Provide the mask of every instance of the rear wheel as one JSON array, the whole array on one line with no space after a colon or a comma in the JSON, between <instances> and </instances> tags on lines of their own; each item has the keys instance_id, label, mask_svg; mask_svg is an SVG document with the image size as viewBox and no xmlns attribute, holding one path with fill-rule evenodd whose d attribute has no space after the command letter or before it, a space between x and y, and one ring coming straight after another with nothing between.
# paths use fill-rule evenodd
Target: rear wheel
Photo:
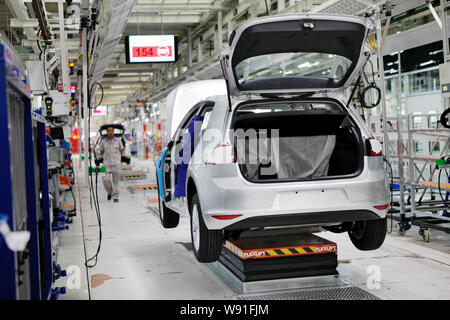
<instances>
[{"instance_id":1,"label":"rear wheel","mask_svg":"<svg viewBox=\"0 0 450 320\"><path fill-rule=\"evenodd\" d=\"M192 197L190 208L191 230L191 236L194 254L199 262L205 263L217 261L220 255L223 245L223 239L222 230L209 230L205 224L202 216L202 212L197 194Z\"/></svg>"},{"instance_id":2,"label":"rear wheel","mask_svg":"<svg viewBox=\"0 0 450 320\"><path fill-rule=\"evenodd\" d=\"M158 202L160 218L162 226L167 229L177 227L179 223L179 214L172 210L166 207L165 203L164 202L160 196L158 177L156 177L157 183Z\"/></svg>"},{"instance_id":3,"label":"rear wheel","mask_svg":"<svg viewBox=\"0 0 450 320\"><path fill-rule=\"evenodd\" d=\"M387 229L387 218L372 220L360 221L356 221L353 225L351 231L349 231L349 236L352 242L357 249L364 251L375 250L379 248L383 243L386 235Z\"/></svg>"}]
</instances>

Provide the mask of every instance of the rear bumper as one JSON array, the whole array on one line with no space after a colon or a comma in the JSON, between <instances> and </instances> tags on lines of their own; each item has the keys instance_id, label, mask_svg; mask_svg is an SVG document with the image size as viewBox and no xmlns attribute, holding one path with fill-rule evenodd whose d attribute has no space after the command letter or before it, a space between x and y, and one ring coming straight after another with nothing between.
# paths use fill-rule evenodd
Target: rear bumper
<instances>
[{"instance_id":1,"label":"rear bumper","mask_svg":"<svg viewBox=\"0 0 450 320\"><path fill-rule=\"evenodd\" d=\"M252 228L273 227L300 225L306 225L310 224L315 225L324 225L345 222L350 222L362 220L371 220L380 219L380 216L373 212L368 210L347 210L349 211L329 212L310 212L294 214L275 215L252 217L237 222L226 227L225 230L243 230Z\"/></svg>"},{"instance_id":2,"label":"rear bumper","mask_svg":"<svg viewBox=\"0 0 450 320\"><path fill-rule=\"evenodd\" d=\"M358 177L348 179L301 182L275 183L252 183L247 181L242 177L236 164L218 165L214 166L190 167L192 176L195 181L205 223L209 230L228 229L245 229L257 227L300 225L313 224L324 225L345 222L385 218L388 209L378 210L373 207L389 204L389 191L381 157L377 159L365 157L364 170ZM216 215L241 215L233 219L227 220L218 220L212 216Z\"/></svg>"}]
</instances>

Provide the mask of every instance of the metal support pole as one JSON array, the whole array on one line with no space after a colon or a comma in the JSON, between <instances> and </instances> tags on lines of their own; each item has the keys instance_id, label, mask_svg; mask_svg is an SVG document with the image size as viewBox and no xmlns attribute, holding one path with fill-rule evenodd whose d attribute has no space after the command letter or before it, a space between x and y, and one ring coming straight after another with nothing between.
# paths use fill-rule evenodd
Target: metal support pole
<instances>
[{"instance_id":1,"label":"metal support pole","mask_svg":"<svg viewBox=\"0 0 450 320\"><path fill-rule=\"evenodd\" d=\"M192 30L193 29L189 28L188 29L187 38L188 36L187 43L187 67L190 68L191 68L192 64Z\"/></svg>"},{"instance_id":2,"label":"metal support pole","mask_svg":"<svg viewBox=\"0 0 450 320\"><path fill-rule=\"evenodd\" d=\"M64 13L63 0L58 0L58 14L59 20L60 42L60 52L61 60L62 78L63 90L64 94L69 95L70 88L70 84L68 60L68 54L66 44L66 35L64 21Z\"/></svg>"},{"instance_id":3,"label":"metal support pole","mask_svg":"<svg viewBox=\"0 0 450 320\"><path fill-rule=\"evenodd\" d=\"M202 45L199 37L197 40L197 45L198 61L197 60L198 63L202 62L203 58Z\"/></svg>"},{"instance_id":4,"label":"metal support pole","mask_svg":"<svg viewBox=\"0 0 450 320\"><path fill-rule=\"evenodd\" d=\"M402 121L402 117L400 113L399 112L397 116L398 122L397 128L398 132L398 169L400 194L400 209L401 221L404 222L405 218L405 207L404 194L405 196L404 188L405 182L404 184L403 163L403 145L402 134L403 128Z\"/></svg>"},{"instance_id":5,"label":"metal support pole","mask_svg":"<svg viewBox=\"0 0 450 320\"><path fill-rule=\"evenodd\" d=\"M442 24L443 44L444 58L444 62L447 62L449 59L449 51L448 34L447 17L445 9L445 4L448 2L445 0L440 0L440 4L441 4L440 8L441 20Z\"/></svg>"},{"instance_id":6,"label":"metal support pole","mask_svg":"<svg viewBox=\"0 0 450 320\"><path fill-rule=\"evenodd\" d=\"M398 93L398 105L397 109L398 127L398 161L399 159L398 165L398 169L400 181L400 212L403 222L405 217L405 198L404 200L405 192L404 188L405 184L404 182L403 161L403 129L402 106L402 84L401 61L400 51L398 54L398 86L399 84Z\"/></svg>"},{"instance_id":7,"label":"metal support pole","mask_svg":"<svg viewBox=\"0 0 450 320\"><path fill-rule=\"evenodd\" d=\"M449 49L448 32L448 27L446 9L446 4L448 4L446 0L440 0L440 5L441 3L440 10L442 26L442 35L443 45L444 63L447 63L450 59ZM443 98L443 110L446 110L448 107L448 98Z\"/></svg>"},{"instance_id":8,"label":"metal support pole","mask_svg":"<svg viewBox=\"0 0 450 320\"><path fill-rule=\"evenodd\" d=\"M277 9L278 13L282 12L285 8L285 0L277 0Z\"/></svg>"},{"instance_id":9,"label":"metal support pole","mask_svg":"<svg viewBox=\"0 0 450 320\"><path fill-rule=\"evenodd\" d=\"M408 114L408 129L409 151L409 177L410 195L411 209L411 213L415 218L416 206L416 194L414 185L416 180L415 177L415 168L414 163L416 155L415 153L415 149L413 135L414 125L413 118L413 114Z\"/></svg>"},{"instance_id":10,"label":"metal support pole","mask_svg":"<svg viewBox=\"0 0 450 320\"><path fill-rule=\"evenodd\" d=\"M223 20L222 11L218 11L217 16L217 23L218 27L217 34L217 46L214 51L218 51L222 49L223 43Z\"/></svg>"},{"instance_id":11,"label":"metal support pole","mask_svg":"<svg viewBox=\"0 0 450 320\"><path fill-rule=\"evenodd\" d=\"M381 101L382 114L383 128L383 136L384 134L383 143L385 159L389 161L390 156L389 153L389 145L388 124L387 120L386 99L384 71L383 54L383 49L380 45L382 40L381 19L381 12L376 20L376 28L378 47L377 53L378 63L378 68L380 81Z\"/></svg>"},{"instance_id":12,"label":"metal support pole","mask_svg":"<svg viewBox=\"0 0 450 320\"><path fill-rule=\"evenodd\" d=\"M88 118L89 114L88 105L88 70L87 72L88 65L88 61L87 56L88 58L87 47L87 29L83 27L82 32L82 37L83 69L83 76L82 80L83 86L83 102L84 122L84 126L83 130L84 136L85 173L85 186L89 186L88 176L89 166L89 158L88 160L89 152L89 138L90 140L88 129Z\"/></svg>"}]
</instances>

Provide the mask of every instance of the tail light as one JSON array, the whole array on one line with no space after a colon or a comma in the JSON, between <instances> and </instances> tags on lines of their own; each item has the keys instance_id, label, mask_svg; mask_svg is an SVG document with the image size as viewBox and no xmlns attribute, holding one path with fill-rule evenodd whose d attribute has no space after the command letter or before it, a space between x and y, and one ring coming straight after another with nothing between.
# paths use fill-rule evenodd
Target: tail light
<instances>
[{"instance_id":1,"label":"tail light","mask_svg":"<svg viewBox=\"0 0 450 320\"><path fill-rule=\"evenodd\" d=\"M213 215L212 217L219 220L229 220L242 216L241 214L236 214L238 215Z\"/></svg>"},{"instance_id":2,"label":"tail light","mask_svg":"<svg viewBox=\"0 0 450 320\"><path fill-rule=\"evenodd\" d=\"M205 164L211 165L222 164L235 163L235 159L233 147L232 145L228 145L223 144L219 145L216 145L215 147L205 162Z\"/></svg>"},{"instance_id":3,"label":"tail light","mask_svg":"<svg viewBox=\"0 0 450 320\"><path fill-rule=\"evenodd\" d=\"M372 138L366 140L367 150L367 155L370 156L381 156L383 155L382 148L381 144L378 141L378 140Z\"/></svg>"},{"instance_id":4,"label":"tail light","mask_svg":"<svg viewBox=\"0 0 450 320\"><path fill-rule=\"evenodd\" d=\"M375 209L380 210L384 210L388 208L390 206L387 204L385 205L374 206Z\"/></svg>"}]
</instances>

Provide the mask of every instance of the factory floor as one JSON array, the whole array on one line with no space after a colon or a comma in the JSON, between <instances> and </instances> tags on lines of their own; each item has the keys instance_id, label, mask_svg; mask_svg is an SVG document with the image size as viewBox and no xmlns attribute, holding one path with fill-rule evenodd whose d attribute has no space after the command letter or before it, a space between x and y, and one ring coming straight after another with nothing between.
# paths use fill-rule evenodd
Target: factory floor
<instances>
[{"instance_id":1,"label":"factory floor","mask_svg":"<svg viewBox=\"0 0 450 320\"><path fill-rule=\"evenodd\" d=\"M98 183L98 192L100 204L102 228L101 248L96 266L89 268L84 267L86 257L90 258L96 253L99 239L99 230L95 211L90 205L89 191L83 180L83 170L79 168L78 159L74 160L78 175L75 189L78 197L78 213L73 222L71 229L60 233L58 260L62 267L74 266L80 270L79 285L72 285L60 299L91 299L96 300L121 299L235 299L242 296L235 293L208 267L197 262L192 252L187 250L182 244L190 242L189 218L182 216L178 228L165 230L161 225L157 213L158 207L156 190L133 191L133 186L155 186L155 169L152 160L132 160L132 170L146 173L146 178L138 180L129 179L120 182L120 203L108 201L100 177ZM376 251L364 252L355 249L346 233L338 234L323 232L318 235L329 240L336 242L338 247L339 274L345 282L360 288L381 299L450 299L450 234L431 230L431 242L425 244L414 226L405 236L401 237L394 231L387 237L383 246ZM367 285L376 269L380 280L379 286ZM61 278L55 283L59 286L67 286L67 278Z\"/></svg>"}]
</instances>

